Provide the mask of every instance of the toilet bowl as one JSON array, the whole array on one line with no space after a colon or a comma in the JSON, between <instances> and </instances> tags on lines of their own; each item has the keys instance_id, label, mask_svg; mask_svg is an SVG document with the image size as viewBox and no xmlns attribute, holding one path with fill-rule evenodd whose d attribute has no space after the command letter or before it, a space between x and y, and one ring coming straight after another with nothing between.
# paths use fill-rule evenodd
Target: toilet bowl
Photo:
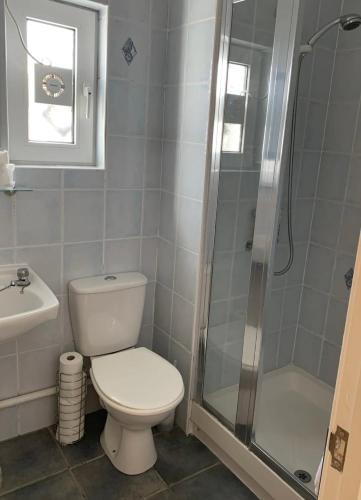
<instances>
[{"instance_id":1,"label":"toilet bowl","mask_svg":"<svg viewBox=\"0 0 361 500\"><path fill-rule=\"evenodd\" d=\"M183 398L184 394L184 388L182 379L177 369L158 355L145 348L136 348L109 355L93 358L90 372L93 385L100 399L103 406L108 412L105 428L101 436L101 444L104 451L115 467L122 472L129 475L139 474L151 468L155 462L157 457L151 428L168 418Z\"/></svg>"},{"instance_id":2,"label":"toilet bowl","mask_svg":"<svg viewBox=\"0 0 361 500\"><path fill-rule=\"evenodd\" d=\"M101 436L101 444L106 454L117 469L126 474L133 475L143 473L154 465L157 457L151 428L168 419L184 397L184 384L179 371L165 359L146 348L136 347L141 327L147 280L141 273L120 273L109 276L97 276L75 280L69 283L69 303L75 343L79 352L91 359L90 375L95 389L103 406L108 412L105 428Z\"/></svg>"}]
</instances>

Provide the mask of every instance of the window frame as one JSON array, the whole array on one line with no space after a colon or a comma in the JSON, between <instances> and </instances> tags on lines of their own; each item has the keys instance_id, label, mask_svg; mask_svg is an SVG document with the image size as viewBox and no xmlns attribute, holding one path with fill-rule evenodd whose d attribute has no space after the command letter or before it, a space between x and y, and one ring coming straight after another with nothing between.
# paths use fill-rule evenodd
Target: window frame
<instances>
[{"instance_id":1,"label":"window frame","mask_svg":"<svg viewBox=\"0 0 361 500\"><path fill-rule=\"evenodd\" d=\"M0 41L4 46L5 53L17 42L17 53L21 61L21 81L12 88L11 84L14 79L14 69L8 59L6 69L6 107L12 111L7 113L7 148L2 139L2 147L9 149L11 161L19 168L27 167L36 168L78 168L105 169L105 135L107 72L107 50L108 6L89 0L78 0L65 3L54 0L27 0L25 9L22 1L14 0L9 4L19 24L24 37L26 37L25 25L27 18L36 19L77 29L80 42L75 57L79 60L87 54L92 54L91 63L84 65L86 73L77 71L75 78L76 84L75 94L77 119L75 135L80 140L75 144L27 142L28 99L27 80L27 55L20 45L19 36L15 41L16 29L12 21L6 18L6 39ZM92 81L93 90L91 114L91 120L87 120L78 110L84 109L84 101L79 98L83 81ZM41 6L46 4L48 9L40 15L34 11L34 4L37 4L37 11L41 10ZM75 8L72 14L76 12L77 22L73 22L69 17L69 9ZM89 19L93 20L92 26L94 35L86 36L89 31ZM17 119L19 108L23 117L19 135L19 119ZM17 98L18 104L14 107L14 97L20 95L21 99ZM21 3L22 15L17 9ZM84 17L83 13L89 13Z\"/></svg>"}]
</instances>

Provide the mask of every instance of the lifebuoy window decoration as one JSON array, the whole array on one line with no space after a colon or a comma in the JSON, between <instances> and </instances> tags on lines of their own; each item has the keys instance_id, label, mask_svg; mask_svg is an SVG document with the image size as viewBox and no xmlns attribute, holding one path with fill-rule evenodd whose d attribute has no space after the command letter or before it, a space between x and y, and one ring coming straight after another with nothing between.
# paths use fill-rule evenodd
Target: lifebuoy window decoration
<instances>
[{"instance_id":1,"label":"lifebuoy window decoration","mask_svg":"<svg viewBox=\"0 0 361 500\"><path fill-rule=\"evenodd\" d=\"M61 76L55 73L47 73L43 78L42 82L42 86L43 90L47 96L52 97L56 99L62 95L65 90L65 85L64 81Z\"/></svg>"},{"instance_id":2,"label":"lifebuoy window decoration","mask_svg":"<svg viewBox=\"0 0 361 500\"><path fill-rule=\"evenodd\" d=\"M35 94L34 98L35 102L40 103L64 106L73 106L74 102L74 85L73 80L74 78L73 71L70 69L46 65L36 64L34 66Z\"/></svg>"}]
</instances>

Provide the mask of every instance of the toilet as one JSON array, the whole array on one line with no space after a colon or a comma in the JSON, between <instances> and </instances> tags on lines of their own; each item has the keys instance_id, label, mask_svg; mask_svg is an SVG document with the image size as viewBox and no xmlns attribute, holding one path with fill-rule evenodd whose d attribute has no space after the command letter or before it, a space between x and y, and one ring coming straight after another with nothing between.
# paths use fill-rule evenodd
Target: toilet
<instances>
[{"instance_id":1,"label":"toilet","mask_svg":"<svg viewBox=\"0 0 361 500\"><path fill-rule=\"evenodd\" d=\"M77 349L82 355L91 357L90 375L95 390L99 396L101 404L108 411L106 424L100 439L104 451L116 468L125 474L132 475L140 474L151 468L156 461L157 457L152 431L152 427L170 419L184 395L184 385L180 373L172 364L148 349L141 347L136 347L139 337L143 313L147 278L138 272L116 274L109 276L98 276L74 280L69 283L69 302L74 338Z\"/></svg>"}]
</instances>

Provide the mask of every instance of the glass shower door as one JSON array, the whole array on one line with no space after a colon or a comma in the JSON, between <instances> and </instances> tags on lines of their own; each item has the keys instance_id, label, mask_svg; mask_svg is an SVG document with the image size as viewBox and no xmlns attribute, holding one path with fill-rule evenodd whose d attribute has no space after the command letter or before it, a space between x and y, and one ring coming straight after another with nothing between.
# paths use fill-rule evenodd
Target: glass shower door
<instances>
[{"instance_id":1,"label":"glass shower door","mask_svg":"<svg viewBox=\"0 0 361 500\"><path fill-rule=\"evenodd\" d=\"M265 259L272 245L274 221L276 216L281 155L287 108L295 35L294 3L287 0L245 0L241 2L227 2L228 15L231 19L230 37L226 37L227 59L224 69L228 76L224 80L221 100L222 126L215 145L218 161L214 166L212 174L217 190L214 242L210 258L212 274L209 286L209 309L207 317L207 338L204 365L203 404L224 423L235 431L245 443L251 439L247 435L253 415L249 413L254 395L257 367L255 363L260 342L257 338L258 318L248 312L254 308L256 298L252 296L252 282L260 272L263 278ZM268 211L266 227L262 227L265 221L256 214L262 209ZM270 211L267 205L270 199Z\"/></svg>"}]
</instances>

